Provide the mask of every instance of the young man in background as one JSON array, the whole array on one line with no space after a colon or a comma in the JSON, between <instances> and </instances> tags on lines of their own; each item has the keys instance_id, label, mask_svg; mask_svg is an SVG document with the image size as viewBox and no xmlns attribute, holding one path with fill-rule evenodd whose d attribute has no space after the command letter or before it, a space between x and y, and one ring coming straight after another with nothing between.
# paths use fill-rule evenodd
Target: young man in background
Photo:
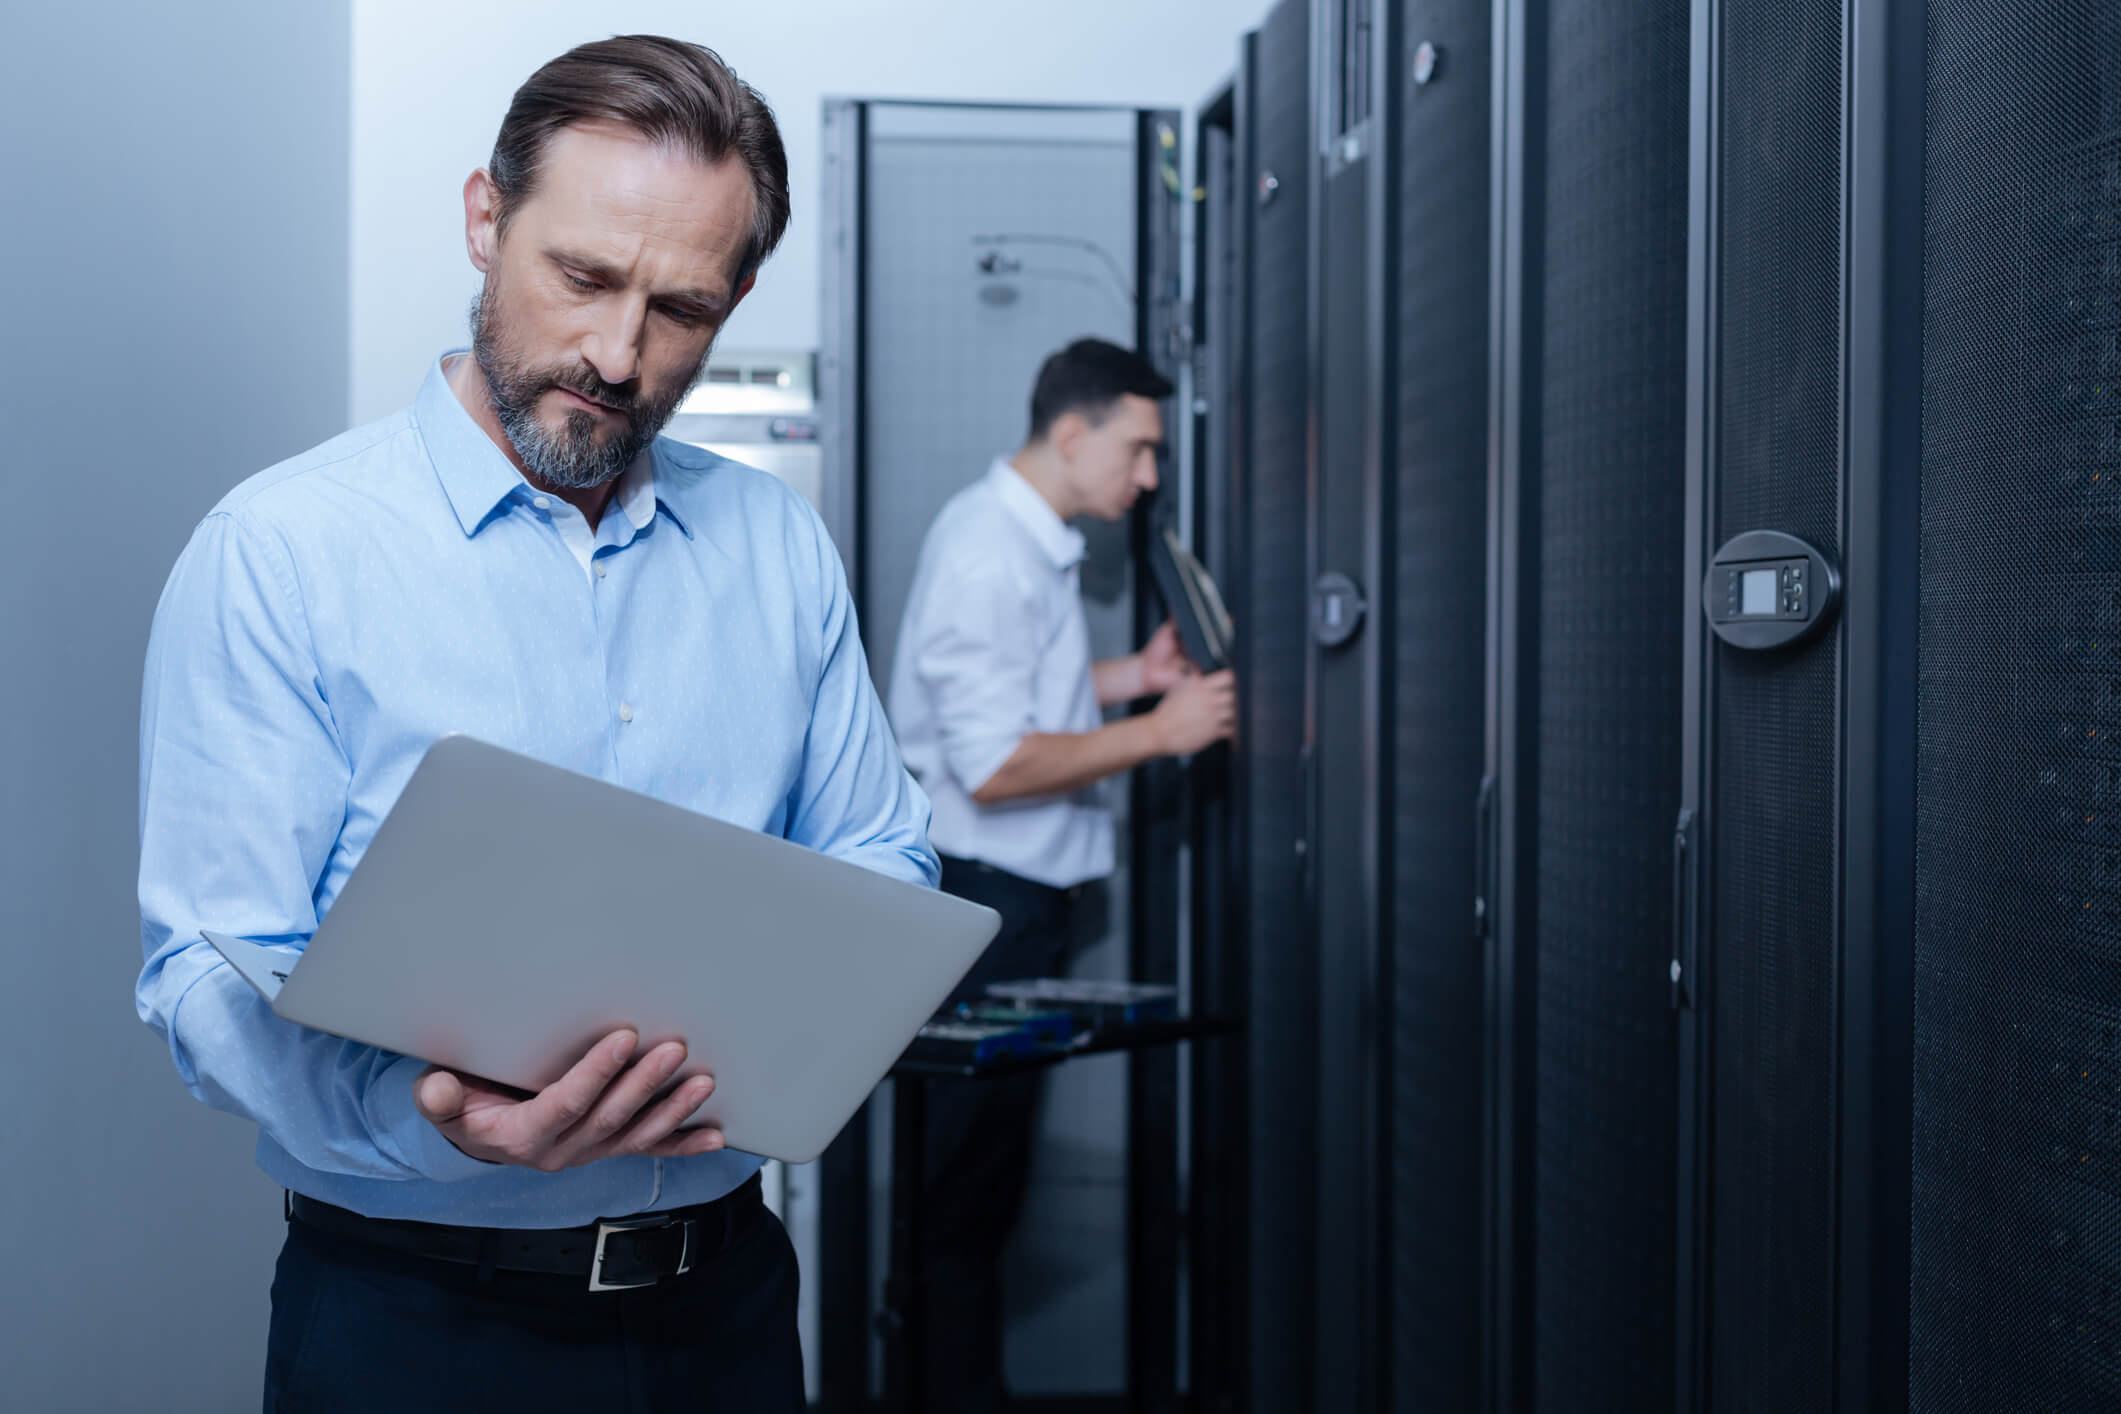
<instances>
[{"instance_id":1,"label":"young man in background","mask_svg":"<svg viewBox=\"0 0 2121 1414\"><path fill-rule=\"evenodd\" d=\"M1087 338L1047 358L1036 379L1027 443L946 504L923 543L903 620L889 694L890 713L907 765L934 803L929 839L941 857L943 889L1000 911L1002 930L959 989L959 999L980 995L988 981L1055 974L1064 962L1073 909L1085 884L1108 876L1114 865L1114 826L1099 786L1153 758L1193 753L1235 732L1234 675L1201 676L1184 657L1169 622L1137 654L1093 663L1078 577L1086 541L1068 522L1082 516L1123 520L1141 494L1155 490L1163 427L1159 405L1174 389L1139 353ZM924 1230L930 1407L937 1414L988 1414L1002 1406L1000 1249L1020 1210L1027 1175L1037 1092L1035 1077L930 1082ZM1154 711L1103 723L1102 708L1160 696Z\"/></svg>"}]
</instances>

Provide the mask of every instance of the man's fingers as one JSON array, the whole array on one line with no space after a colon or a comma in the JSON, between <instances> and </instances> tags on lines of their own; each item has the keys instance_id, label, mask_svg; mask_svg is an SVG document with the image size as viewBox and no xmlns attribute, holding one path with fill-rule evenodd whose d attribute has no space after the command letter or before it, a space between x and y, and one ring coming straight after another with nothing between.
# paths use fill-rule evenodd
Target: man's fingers
<instances>
[{"instance_id":1,"label":"man's fingers","mask_svg":"<svg viewBox=\"0 0 2121 1414\"><path fill-rule=\"evenodd\" d=\"M549 1143L586 1118L634 1053L638 1036L629 1027L606 1036L561 1078L525 1104L519 1112L531 1130L521 1138L533 1142Z\"/></svg>"},{"instance_id":2,"label":"man's fingers","mask_svg":"<svg viewBox=\"0 0 2121 1414\"><path fill-rule=\"evenodd\" d=\"M684 1060L686 1052L681 1042L667 1042L652 1049L609 1085L587 1116L560 1140L562 1145L582 1153L603 1146L634 1124L642 1109Z\"/></svg>"},{"instance_id":3,"label":"man's fingers","mask_svg":"<svg viewBox=\"0 0 2121 1414\"><path fill-rule=\"evenodd\" d=\"M659 1158L687 1157L719 1150L725 1145L721 1130L705 1127L677 1132L643 1151L645 1156Z\"/></svg>"},{"instance_id":4,"label":"man's fingers","mask_svg":"<svg viewBox=\"0 0 2121 1414\"><path fill-rule=\"evenodd\" d=\"M644 1112L613 1146L616 1152L666 1156L665 1146L676 1139L690 1138L691 1130L679 1135L678 1128L713 1092L713 1078L703 1075L695 1075L687 1078L651 1108ZM720 1148L719 1137L708 1148ZM701 1149L686 1152L706 1152Z\"/></svg>"}]
</instances>

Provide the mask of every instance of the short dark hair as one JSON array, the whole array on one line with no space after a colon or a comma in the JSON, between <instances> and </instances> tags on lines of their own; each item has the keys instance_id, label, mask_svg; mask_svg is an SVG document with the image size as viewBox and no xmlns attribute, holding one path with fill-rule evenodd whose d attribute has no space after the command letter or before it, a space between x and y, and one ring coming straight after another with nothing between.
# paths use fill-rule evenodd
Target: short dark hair
<instances>
[{"instance_id":1,"label":"short dark hair","mask_svg":"<svg viewBox=\"0 0 2121 1414\"><path fill-rule=\"evenodd\" d=\"M511 213L535 190L545 143L560 129L587 122L606 121L632 129L653 143L671 145L702 162L717 163L733 153L741 157L751 178L754 197L753 229L737 273L740 284L773 252L785 230L790 210L786 153L770 106L711 50L699 45L654 35L629 35L583 44L544 65L516 91L500 129L488 169L498 196L496 224L504 232Z\"/></svg>"},{"instance_id":2,"label":"short dark hair","mask_svg":"<svg viewBox=\"0 0 2121 1414\"><path fill-rule=\"evenodd\" d=\"M1174 385L1137 352L1100 339L1084 337L1046 358L1038 373L1031 400L1030 440L1037 441L1045 436L1059 416L1071 411L1081 413L1094 424L1101 421L1121 396L1130 394L1158 401L1173 395Z\"/></svg>"}]
</instances>

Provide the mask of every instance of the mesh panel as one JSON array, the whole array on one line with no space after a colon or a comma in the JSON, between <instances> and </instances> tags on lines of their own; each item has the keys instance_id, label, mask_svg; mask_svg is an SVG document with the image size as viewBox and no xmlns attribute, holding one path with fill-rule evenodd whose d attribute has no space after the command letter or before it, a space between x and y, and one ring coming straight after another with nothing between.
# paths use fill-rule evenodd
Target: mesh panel
<instances>
[{"instance_id":1,"label":"mesh panel","mask_svg":"<svg viewBox=\"0 0 2121 1414\"><path fill-rule=\"evenodd\" d=\"M1683 0L1556 0L1550 7L1540 534L1537 1113L1535 1215L1537 1407L1638 1412L1672 1404L1675 1123L1674 1041L1664 974L1670 946L1671 830L1678 806L1683 641L1670 590L1683 574L1687 198L1688 10Z\"/></svg>"},{"instance_id":2,"label":"mesh panel","mask_svg":"<svg viewBox=\"0 0 2121 1414\"><path fill-rule=\"evenodd\" d=\"M1712 1400L1718 1410L1792 1414L1832 1407L1832 1148L1837 770L1836 631L1792 653L1757 656L1717 646L1713 895L1713 1192L1710 1283ZM1717 470L1718 541L1749 529L1783 529L1835 554L1839 513L1841 8L1837 0L1748 0L1724 5L1721 392Z\"/></svg>"},{"instance_id":3,"label":"mesh panel","mask_svg":"<svg viewBox=\"0 0 2121 1414\"><path fill-rule=\"evenodd\" d=\"M2121 42L2113 7L2090 0L1930 0L1918 705L1911 1405L1919 1414L2105 1411L2121 1407L2121 751L2121 497ZM2001 83L1990 64L2009 56Z\"/></svg>"},{"instance_id":4,"label":"mesh panel","mask_svg":"<svg viewBox=\"0 0 2121 1414\"><path fill-rule=\"evenodd\" d=\"M1316 1108L1316 1087L1306 1083L1306 1059L1315 1055L1316 970L1306 944L1302 869L1294 845L1304 826L1302 747L1306 608L1307 208L1309 144L1307 11L1297 0L1284 0L1260 30L1254 112L1257 169L1246 180L1253 224L1251 263L1252 367L1248 401L1252 422L1247 515L1249 534L1235 648L1245 730L1236 764L1243 832L1243 931L1253 961L1248 1036L1255 1067L1251 1098L1296 1149L1309 1154L1302 1127ZM1311 1383L1305 1343L1286 1337L1293 1323L1311 1319L1313 1279L1309 1220L1316 1199L1310 1163L1275 1161L1272 1149L1255 1148L1250 1261L1255 1320L1251 1351L1255 1408L1300 1408ZM1268 171L1280 180L1272 201L1257 203L1257 180Z\"/></svg>"},{"instance_id":5,"label":"mesh panel","mask_svg":"<svg viewBox=\"0 0 2121 1414\"><path fill-rule=\"evenodd\" d=\"M1409 19L1408 47L1431 39L1449 54L1450 80L1418 88L1403 78L1399 305L1399 497L1396 527L1396 699L1392 1053L1392 1402L1401 1410L1471 1409L1478 1403L1480 1256L1481 1166L1483 959L1472 939L1473 815L1482 755L1485 576L1489 79L1487 0L1434 0Z\"/></svg>"}]
</instances>

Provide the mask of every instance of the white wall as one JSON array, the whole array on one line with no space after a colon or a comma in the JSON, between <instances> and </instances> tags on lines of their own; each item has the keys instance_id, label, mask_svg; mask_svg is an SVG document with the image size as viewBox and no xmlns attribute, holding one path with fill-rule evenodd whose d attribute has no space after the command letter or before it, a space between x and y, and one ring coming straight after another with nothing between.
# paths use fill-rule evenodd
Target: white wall
<instances>
[{"instance_id":1,"label":"white wall","mask_svg":"<svg viewBox=\"0 0 2121 1414\"><path fill-rule=\"evenodd\" d=\"M429 357L464 338L466 308L478 285L463 249L459 190L465 175L485 161L513 89L543 62L580 42L623 32L661 32L712 46L773 104L787 144L794 212L785 243L723 335L723 347L815 348L818 324L819 107L823 96L943 98L1191 107L1234 69L1238 37L1264 17L1269 0L754 0L740 5L698 0L613 0L596 7L547 0L354 0L352 92L351 413L360 423L409 402Z\"/></svg>"}]
</instances>

